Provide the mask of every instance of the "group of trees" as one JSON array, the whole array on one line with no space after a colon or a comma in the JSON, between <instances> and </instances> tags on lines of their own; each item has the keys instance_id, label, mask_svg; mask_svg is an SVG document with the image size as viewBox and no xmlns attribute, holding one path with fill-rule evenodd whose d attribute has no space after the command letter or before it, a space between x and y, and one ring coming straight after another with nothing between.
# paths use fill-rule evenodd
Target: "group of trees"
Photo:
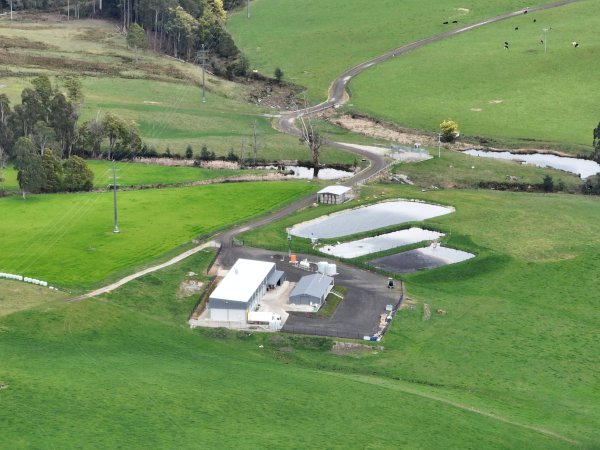
<instances>
[{"instance_id":1,"label":"group of trees","mask_svg":"<svg viewBox=\"0 0 600 450\"><path fill-rule=\"evenodd\" d=\"M73 157L79 155L97 157L106 156L109 160L117 153L130 155L140 152L143 146L137 124L110 113L95 118L78 125L80 107L83 101L81 82L77 78L67 77L62 80L63 93L60 86L53 86L47 76L38 76L32 80L32 87L24 88L21 95L21 103L11 108L11 103L6 94L0 94L0 167L12 160L19 172L18 177L21 189L32 193L85 190L91 189L92 183L91 172L85 170L86 164L83 159Z\"/></svg>"}]
</instances>

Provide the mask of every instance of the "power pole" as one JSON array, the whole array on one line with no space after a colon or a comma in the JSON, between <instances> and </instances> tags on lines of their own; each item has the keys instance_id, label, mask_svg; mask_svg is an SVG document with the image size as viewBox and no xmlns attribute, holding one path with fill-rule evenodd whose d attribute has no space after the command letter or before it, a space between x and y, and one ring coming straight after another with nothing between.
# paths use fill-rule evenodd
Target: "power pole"
<instances>
[{"instance_id":1,"label":"power pole","mask_svg":"<svg viewBox=\"0 0 600 450\"><path fill-rule=\"evenodd\" d=\"M547 50L547 33L549 29L547 28L543 28L544 36L544 51L546 54Z\"/></svg>"},{"instance_id":2,"label":"power pole","mask_svg":"<svg viewBox=\"0 0 600 450\"><path fill-rule=\"evenodd\" d=\"M68 0L67 3L68 4L67 8L68 22L70 19L70 0Z\"/></svg>"},{"instance_id":3,"label":"power pole","mask_svg":"<svg viewBox=\"0 0 600 450\"><path fill-rule=\"evenodd\" d=\"M13 18L13 0L10 0L10 19L12 22Z\"/></svg>"},{"instance_id":4,"label":"power pole","mask_svg":"<svg viewBox=\"0 0 600 450\"><path fill-rule=\"evenodd\" d=\"M114 204L114 228L113 233L119 233L118 222L117 198L117 187L116 178L117 180L116 173L117 169L116 168L116 161L113 160L113 165L112 169L113 175L113 182Z\"/></svg>"},{"instance_id":5,"label":"power pole","mask_svg":"<svg viewBox=\"0 0 600 450\"><path fill-rule=\"evenodd\" d=\"M250 0L247 0L247 17L249 20L250 16Z\"/></svg>"},{"instance_id":6,"label":"power pole","mask_svg":"<svg viewBox=\"0 0 600 450\"><path fill-rule=\"evenodd\" d=\"M244 153L245 143L245 139L242 139L241 141L240 158L240 167L243 167L244 163Z\"/></svg>"},{"instance_id":7,"label":"power pole","mask_svg":"<svg viewBox=\"0 0 600 450\"><path fill-rule=\"evenodd\" d=\"M257 155L258 147L257 139L256 124L256 119L253 123L253 137L254 141L253 145L253 149L254 165L256 166Z\"/></svg>"},{"instance_id":8,"label":"power pole","mask_svg":"<svg viewBox=\"0 0 600 450\"><path fill-rule=\"evenodd\" d=\"M206 56L207 50L205 50L205 46L206 45L202 44L202 49L198 53L201 58L202 70L202 102L204 103L206 102L205 91L205 68Z\"/></svg>"}]
</instances>

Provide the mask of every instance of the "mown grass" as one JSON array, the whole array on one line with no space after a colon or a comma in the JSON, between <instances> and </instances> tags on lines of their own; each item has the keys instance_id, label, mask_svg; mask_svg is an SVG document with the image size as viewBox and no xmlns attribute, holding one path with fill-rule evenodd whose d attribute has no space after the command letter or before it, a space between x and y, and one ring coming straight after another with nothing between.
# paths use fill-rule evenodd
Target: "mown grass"
<instances>
[{"instance_id":1,"label":"mown grass","mask_svg":"<svg viewBox=\"0 0 600 450\"><path fill-rule=\"evenodd\" d=\"M506 0L490 2L478 0L469 0L458 3L448 0L427 3L417 0L399 2L392 0L380 0L367 5L359 0L350 0L342 2L325 2L317 0L299 0L277 1L261 0L252 5L251 19L247 19L244 11L240 10L228 20L228 28L235 38L239 47L249 56L252 67L271 77L276 67L283 69L285 79L308 88L309 97L313 100L324 100L330 83L345 70L359 63L399 46L495 15L546 2L542 0L527 2L519 0ZM458 24L443 25L443 21L458 20Z\"/></svg>"},{"instance_id":2,"label":"mown grass","mask_svg":"<svg viewBox=\"0 0 600 450\"><path fill-rule=\"evenodd\" d=\"M415 198L454 206L457 212L424 222L448 233L447 245L473 252L478 256L470 261L403 277L410 300L416 304L415 309L401 310L384 340L387 355L383 358L368 358L351 362L328 362L324 365L334 370L351 370L419 383L450 391L453 398L466 400L480 408L518 417L573 437L592 446L600 440L596 425L600 417L600 399L594 375L600 360L595 349L599 343L596 331L600 323L599 304L597 266L600 240L594 225L600 218L600 199L562 194L534 194L465 190L443 190L423 192L411 187L377 185L365 190L364 196ZM283 222L255 231L253 244L276 247L285 243L285 232L277 233L288 224ZM432 310L445 309L445 316L433 315L430 321L423 321L422 303L428 303ZM306 211L296 217L298 222L306 218ZM321 360L307 358L315 364L324 364ZM268 238L261 242L261 232Z\"/></svg>"},{"instance_id":3,"label":"mown grass","mask_svg":"<svg viewBox=\"0 0 600 450\"><path fill-rule=\"evenodd\" d=\"M564 150L575 154L581 152L579 146L569 147L569 143L591 146L593 129L598 123L597 111L598 95L594 86L600 66L597 56L599 48L595 33L600 5L593 1L583 1L552 10L524 15L484 27L420 49L372 69L355 79L350 86L354 108L410 127L437 131L440 121L449 117L458 122L464 136L483 136L496 140L496 146L507 140L511 145L546 146L548 141L558 142ZM546 54L543 43L543 28L549 29ZM572 41L580 42L580 48L572 48ZM505 51L502 44L509 41L510 49Z\"/></svg>"},{"instance_id":4,"label":"mown grass","mask_svg":"<svg viewBox=\"0 0 600 450\"><path fill-rule=\"evenodd\" d=\"M3 361L0 378L8 387L1 391L0 427L5 445L15 449L47 446L60 447L197 448L199 441L204 448L310 448L321 447L344 448L356 447L383 448L569 448L569 444L534 431L502 422L413 393L400 383L371 376L357 376L304 368L294 363L295 354L326 360L343 359L320 351L321 343L277 335L231 334L213 330L193 332L102 301L93 300L16 313L0 319L0 353ZM292 352L280 353L279 346L292 347Z\"/></svg>"},{"instance_id":5,"label":"mown grass","mask_svg":"<svg viewBox=\"0 0 600 450\"><path fill-rule=\"evenodd\" d=\"M0 279L0 316L8 315L17 311L34 307L38 305L62 299L66 296L64 293L51 290L47 287L43 287L16 281Z\"/></svg>"},{"instance_id":6,"label":"mown grass","mask_svg":"<svg viewBox=\"0 0 600 450\"><path fill-rule=\"evenodd\" d=\"M198 236L204 235L276 209L315 190L315 186L305 182L276 182L272 183L248 183L215 185L186 188L121 192L118 197L120 234L112 234L113 204L112 193L32 196L24 200L18 197L0 199L2 247L0 266L3 271L22 274L73 288L87 287L107 277L152 260Z\"/></svg>"}]
</instances>

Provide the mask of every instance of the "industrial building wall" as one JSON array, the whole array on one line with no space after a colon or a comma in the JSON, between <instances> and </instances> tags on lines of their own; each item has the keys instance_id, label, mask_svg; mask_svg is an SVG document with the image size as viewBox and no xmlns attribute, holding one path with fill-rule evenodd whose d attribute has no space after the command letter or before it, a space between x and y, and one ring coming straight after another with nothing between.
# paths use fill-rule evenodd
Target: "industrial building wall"
<instances>
[{"instance_id":1,"label":"industrial building wall","mask_svg":"<svg viewBox=\"0 0 600 450\"><path fill-rule=\"evenodd\" d=\"M209 307L211 320L222 321L246 321L246 313L247 303L239 302L235 302L219 299L210 299L208 307Z\"/></svg>"},{"instance_id":2,"label":"industrial building wall","mask_svg":"<svg viewBox=\"0 0 600 450\"><path fill-rule=\"evenodd\" d=\"M318 298L313 296L305 295L298 295L289 298L289 303L292 303L298 305L306 305L315 304L319 305L323 302Z\"/></svg>"}]
</instances>

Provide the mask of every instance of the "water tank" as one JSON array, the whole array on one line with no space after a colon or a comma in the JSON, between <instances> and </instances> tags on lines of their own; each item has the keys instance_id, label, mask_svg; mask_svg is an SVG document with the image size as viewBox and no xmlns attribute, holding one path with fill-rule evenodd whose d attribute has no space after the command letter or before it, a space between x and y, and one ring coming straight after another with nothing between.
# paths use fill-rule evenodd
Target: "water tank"
<instances>
[{"instance_id":1,"label":"water tank","mask_svg":"<svg viewBox=\"0 0 600 450\"><path fill-rule=\"evenodd\" d=\"M318 268L318 272L322 274L326 274L328 263L323 261L317 263Z\"/></svg>"},{"instance_id":2,"label":"water tank","mask_svg":"<svg viewBox=\"0 0 600 450\"><path fill-rule=\"evenodd\" d=\"M332 276L333 276L337 274L337 265L335 264L327 264L325 275Z\"/></svg>"}]
</instances>

